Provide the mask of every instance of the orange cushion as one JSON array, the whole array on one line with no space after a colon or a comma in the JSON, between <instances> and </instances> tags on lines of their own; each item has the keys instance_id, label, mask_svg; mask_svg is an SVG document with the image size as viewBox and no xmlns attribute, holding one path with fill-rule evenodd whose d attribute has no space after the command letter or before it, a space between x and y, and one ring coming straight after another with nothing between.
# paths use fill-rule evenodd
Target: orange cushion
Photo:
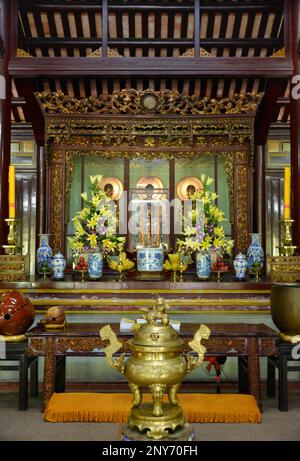
<instances>
[{"instance_id":1,"label":"orange cushion","mask_svg":"<svg viewBox=\"0 0 300 461\"><path fill-rule=\"evenodd\" d=\"M51 398L44 414L44 420L52 422L95 422L126 423L131 407L132 395L123 393L105 394L107 393L54 393ZM188 421L196 423L256 423L261 422L261 415L255 399L252 395L230 394L191 394L179 394L178 397L180 404ZM148 393L143 396L143 401L151 401L151 397Z\"/></svg>"}]
</instances>

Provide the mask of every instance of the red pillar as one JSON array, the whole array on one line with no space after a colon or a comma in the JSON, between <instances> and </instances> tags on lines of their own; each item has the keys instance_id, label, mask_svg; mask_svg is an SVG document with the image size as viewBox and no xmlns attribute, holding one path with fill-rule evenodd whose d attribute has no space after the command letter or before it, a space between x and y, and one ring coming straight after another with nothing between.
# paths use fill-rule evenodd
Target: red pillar
<instances>
[{"instance_id":1,"label":"red pillar","mask_svg":"<svg viewBox=\"0 0 300 461\"><path fill-rule=\"evenodd\" d=\"M298 246L298 253L300 249L300 99L293 98L291 94L290 106L291 112L290 132L291 134L291 164L292 170L291 174L292 190L292 216L295 221L293 232L294 244ZM291 3L291 12L289 20L290 24L290 52L294 67L294 75L300 75L299 45L300 37L300 0L293 0Z\"/></svg>"},{"instance_id":2,"label":"red pillar","mask_svg":"<svg viewBox=\"0 0 300 461\"><path fill-rule=\"evenodd\" d=\"M12 9L10 4L14 3L7 0L2 0L0 3L0 8L2 8L2 22L1 26L4 49L4 53L0 61L1 86L0 113L0 252L2 252L1 244L7 244L7 233L8 229L4 219L8 217L8 174L10 159L11 129L11 79L8 73L8 66L11 54L11 36L10 32Z\"/></svg>"}]
</instances>

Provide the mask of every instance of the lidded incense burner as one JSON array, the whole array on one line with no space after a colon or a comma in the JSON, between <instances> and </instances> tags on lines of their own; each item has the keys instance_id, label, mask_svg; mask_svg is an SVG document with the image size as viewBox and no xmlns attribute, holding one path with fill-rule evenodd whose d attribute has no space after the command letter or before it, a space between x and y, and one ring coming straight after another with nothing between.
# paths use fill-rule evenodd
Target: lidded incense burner
<instances>
[{"instance_id":1,"label":"lidded incense burner","mask_svg":"<svg viewBox=\"0 0 300 461\"><path fill-rule=\"evenodd\" d=\"M167 429L175 430L185 425L185 419L182 409L178 404L177 395L182 379L191 371L202 363L206 349L201 343L202 339L209 339L210 329L204 325L200 325L193 338L188 344L192 351L197 352L197 357L186 354L182 355L184 344L177 333L171 325L166 310L168 306L165 300L160 297L156 301L152 309L146 309L145 321L135 333L133 339L128 340L127 345L132 354L126 361L125 354L113 359L113 354L120 350L123 345L117 338L109 325L104 326L100 331L101 338L110 342L109 346L104 349L108 363L114 368L126 376L133 395L132 407L128 422L130 428L137 428L141 431L148 429L147 436L158 440L169 435ZM142 386L148 388L152 397L152 403L142 403ZM168 394L168 403L162 400L166 390Z\"/></svg>"}]
</instances>

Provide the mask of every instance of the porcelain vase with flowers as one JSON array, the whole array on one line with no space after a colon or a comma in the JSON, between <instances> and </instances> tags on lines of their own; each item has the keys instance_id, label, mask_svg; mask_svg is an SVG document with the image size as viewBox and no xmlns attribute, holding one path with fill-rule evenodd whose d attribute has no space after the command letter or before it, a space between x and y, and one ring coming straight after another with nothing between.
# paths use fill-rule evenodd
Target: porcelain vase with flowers
<instances>
[{"instance_id":1,"label":"porcelain vase with flowers","mask_svg":"<svg viewBox=\"0 0 300 461\"><path fill-rule=\"evenodd\" d=\"M199 279L204 280L210 279L209 278L211 271L211 257L210 253L202 253L200 252L196 254L196 272Z\"/></svg>"},{"instance_id":2,"label":"porcelain vase with flowers","mask_svg":"<svg viewBox=\"0 0 300 461\"><path fill-rule=\"evenodd\" d=\"M196 270L198 277L202 280L208 280L211 270L211 249L220 255L231 253L234 242L233 240L227 240L225 236L225 231L222 223L226 220L224 214L215 204L217 198L217 194L211 191L209 187L213 184L213 179L202 175L201 180L203 188L195 192L189 199L192 202L188 212L184 219L185 229L183 234L183 238L177 240L178 251L191 255L196 254Z\"/></svg>"},{"instance_id":3,"label":"porcelain vase with flowers","mask_svg":"<svg viewBox=\"0 0 300 461\"><path fill-rule=\"evenodd\" d=\"M78 254L83 253L88 253L87 269L91 279L96 280L102 276L103 268L103 259L113 253L122 251L125 243L125 238L117 236L115 233L117 220L113 212L114 208L112 199L106 195L105 191L100 187L102 176L98 175L89 177L90 183L89 192L85 192L81 194L85 207L72 219L75 230L75 236L68 239L72 250Z\"/></svg>"},{"instance_id":4,"label":"porcelain vase with flowers","mask_svg":"<svg viewBox=\"0 0 300 461\"><path fill-rule=\"evenodd\" d=\"M103 256L101 252L90 252L88 256L88 271L89 277L93 280L97 280L101 278L103 271Z\"/></svg>"}]
</instances>

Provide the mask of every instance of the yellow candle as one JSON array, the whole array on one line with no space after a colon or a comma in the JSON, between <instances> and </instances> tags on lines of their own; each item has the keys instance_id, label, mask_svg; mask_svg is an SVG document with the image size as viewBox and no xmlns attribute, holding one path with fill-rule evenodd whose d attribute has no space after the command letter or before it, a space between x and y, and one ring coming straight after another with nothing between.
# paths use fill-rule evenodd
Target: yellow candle
<instances>
[{"instance_id":1,"label":"yellow candle","mask_svg":"<svg viewBox=\"0 0 300 461\"><path fill-rule=\"evenodd\" d=\"M13 166L9 166L9 218L15 218L15 211L16 207L15 200L15 167Z\"/></svg>"},{"instance_id":2,"label":"yellow candle","mask_svg":"<svg viewBox=\"0 0 300 461\"><path fill-rule=\"evenodd\" d=\"M284 219L290 219L290 212L291 192L291 168L289 167L285 167L284 172Z\"/></svg>"}]
</instances>

